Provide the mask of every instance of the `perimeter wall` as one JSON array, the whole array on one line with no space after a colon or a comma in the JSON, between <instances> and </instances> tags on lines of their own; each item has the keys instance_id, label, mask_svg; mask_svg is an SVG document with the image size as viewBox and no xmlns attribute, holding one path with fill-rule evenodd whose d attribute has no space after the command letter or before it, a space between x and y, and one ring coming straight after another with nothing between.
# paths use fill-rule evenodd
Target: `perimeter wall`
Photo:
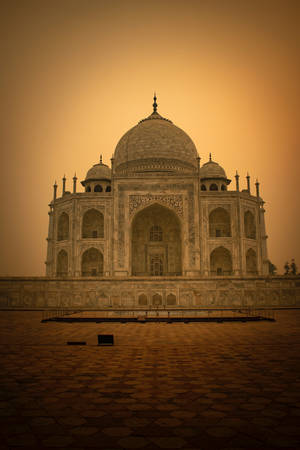
<instances>
[{"instance_id":1,"label":"perimeter wall","mask_svg":"<svg viewBox=\"0 0 300 450\"><path fill-rule=\"evenodd\" d=\"M88 278L4 277L0 277L0 309L15 309L72 308L86 309L109 308L160 307L243 307L247 306L262 307L300 307L300 277L281 276L281 277L232 278L186 278L182 277L170 278L126 278L122 279L102 278Z\"/></svg>"}]
</instances>

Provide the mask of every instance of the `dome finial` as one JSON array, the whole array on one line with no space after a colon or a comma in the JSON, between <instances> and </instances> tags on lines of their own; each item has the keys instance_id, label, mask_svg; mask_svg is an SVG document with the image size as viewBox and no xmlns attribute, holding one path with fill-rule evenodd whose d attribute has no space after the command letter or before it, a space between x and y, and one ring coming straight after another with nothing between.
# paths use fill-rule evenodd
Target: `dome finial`
<instances>
[{"instance_id":1,"label":"dome finial","mask_svg":"<svg viewBox=\"0 0 300 450\"><path fill-rule=\"evenodd\" d=\"M104 164L102 162L102 154L100 154L100 164Z\"/></svg>"},{"instance_id":2,"label":"dome finial","mask_svg":"<svg viewBox=\"0 0 300 450\"><path fill-rule=\"evenodd\" d=\"M209 154L209 162L213 161L212 160L212 157L210 152Z\"/></svg>"},{"instance_id":3,"label":"dome finial","mask_svg":"<svg viewBox=\"0 0 300 450\"><path fill-rule=\"evenodd\" d=\"M156 113L157 111L157 106L158 106L156 102L157 99L156 94L154 91L154 96L153 101L154 99L153 108L153 113Z\"/></svg>"}]
</instances>

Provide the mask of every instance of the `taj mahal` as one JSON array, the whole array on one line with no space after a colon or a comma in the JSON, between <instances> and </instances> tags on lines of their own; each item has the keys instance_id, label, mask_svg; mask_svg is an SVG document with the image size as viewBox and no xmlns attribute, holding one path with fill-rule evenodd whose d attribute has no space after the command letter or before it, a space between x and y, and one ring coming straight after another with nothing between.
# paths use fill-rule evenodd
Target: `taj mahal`
<instances>
[{"instance_id":1,"label":"taj mahal","mask_svg":"<svg viewBox=\"0 0 300 450\"><path fill-rule=\"evenodd\" d=\"M135 279L154 277L162 280L166 277L176 279L180 277L190 278L213 277L250 277L268 274L266 236L263 201L259 192L259 182L255 183L255 195L251 194L250 177L246 176L246 189L240 189L239 176L236 172L234 187L221 166L209 156L209 160L203 164L195 146L190 137L168 119L161 116L157 110L157 100L154 96L153 112L124 134L119 141L111 159L111 168L101 160L90 169L82 182L82 192L77 192L77 177L73 178L72 192L66 190L66 178L63 178L61 198L57 194L57 184L54 185L54 195L50 205L46 276L51 277L109 277L118 278L123 277Z\"/></svg>"},{"instance_id":2,"label":"taj mahal","mask_svg":"<svg viewBox=\"0 0 300 450\"><path fill-rule=\"evenodd\" d=\"M295 306L300 305L300 286L295 277L269 275L264 202L260 195L260 186L257 179L252 187L249 174L243 182L236 171L233 181L228 178L224 169L210 155L202 162L194 143L187 134L158 112L157 100L154 95L153 111L149 116L141 120L121 137L112 156L110 168L102 158L88 170L80 189L76 174L70 184L63 176L61 189L54 183L53 197L50 203L45 277L0 277L0 306L11 308L54 308L138 311L139 309L170 308L177 311L206 308L223 308Z\"/></svg>"}]
</instances>

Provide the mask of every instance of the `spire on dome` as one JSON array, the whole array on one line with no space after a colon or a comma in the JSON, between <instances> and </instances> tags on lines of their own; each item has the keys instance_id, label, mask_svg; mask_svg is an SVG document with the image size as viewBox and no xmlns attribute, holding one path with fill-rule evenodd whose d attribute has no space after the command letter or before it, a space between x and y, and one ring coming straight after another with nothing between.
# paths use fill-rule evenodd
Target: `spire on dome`
<instances>
[{"instance_id":1,"label":"spire on dome","mask_svg":"<svg viewBox=\"0 0 300 450\"><path fill-rule=\"evenodd\" d=\"M156 102L157 99L156 94L154 91L154 96L153 101L154 99L153 108L153 113L157 113L157 106L158 106Z\"/></svg>"},{"instance_id":2,"label":"spire on dome","mask_svg":"<svg viewBox=\"0 0 300 450\"><path fill-rule=\"evenodd\" d=\"M212 160L212 157L210 152L209 154L209 162L213 161Z\"/></svg>"},{"instance_id":3,"label":"spire on dome","mask_svg":"<svg viewBox=\"0 0 300 450\"><path fill-rule=\"evenodd\" d=\"M100 164L103 164L102 159L102 153L100 156Z\"/></svg>"}]
</instances>

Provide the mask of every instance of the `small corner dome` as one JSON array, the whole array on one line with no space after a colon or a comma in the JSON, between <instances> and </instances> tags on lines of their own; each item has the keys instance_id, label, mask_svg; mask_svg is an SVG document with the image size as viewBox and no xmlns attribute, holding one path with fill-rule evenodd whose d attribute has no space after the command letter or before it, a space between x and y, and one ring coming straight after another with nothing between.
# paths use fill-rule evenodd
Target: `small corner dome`
<instances>
[{"instance_id":1,"label":"small corner dome","mask_svg":"<svg viewBox=\"0 0 300 450\"><path fill-rule=\"evenodd\" d=\"M107 165L102 163L102 158L101 158L99 163L95 164L92 168L89 169L86 176L85 181L94 180L111 180L111 170Z\"/></svg>"},{"instance_id":2,"label":"small corner dome","mask_svg":"<svg viewBox=\"0 0 300 450\"><path fill-rule=\"evenodd\" d=\"M218 178L221 179L228 179L224 170L219 164L215 162L210 159L208 162L203 165L200 169L200 178L203 179L214 179Z\"/></svg>"},{"instance_id":3,"label":"small corner dome","mask_svg":"<svg viewBox=\"0 0 300 450\"><path fill-rule=\"evenodd\" d=\"M196 171L198 154L195 145L189 136L182 130L173 124L170 120L163 117L156 111L157 105L155 96L154 103L154 111L150 116L142 120L135 126L125 133L118 143L115 150L114 157L116 170L120 173L123 169L135 172L144 171L176 171L180 170Z\"/></svg>"}]
</instances>

